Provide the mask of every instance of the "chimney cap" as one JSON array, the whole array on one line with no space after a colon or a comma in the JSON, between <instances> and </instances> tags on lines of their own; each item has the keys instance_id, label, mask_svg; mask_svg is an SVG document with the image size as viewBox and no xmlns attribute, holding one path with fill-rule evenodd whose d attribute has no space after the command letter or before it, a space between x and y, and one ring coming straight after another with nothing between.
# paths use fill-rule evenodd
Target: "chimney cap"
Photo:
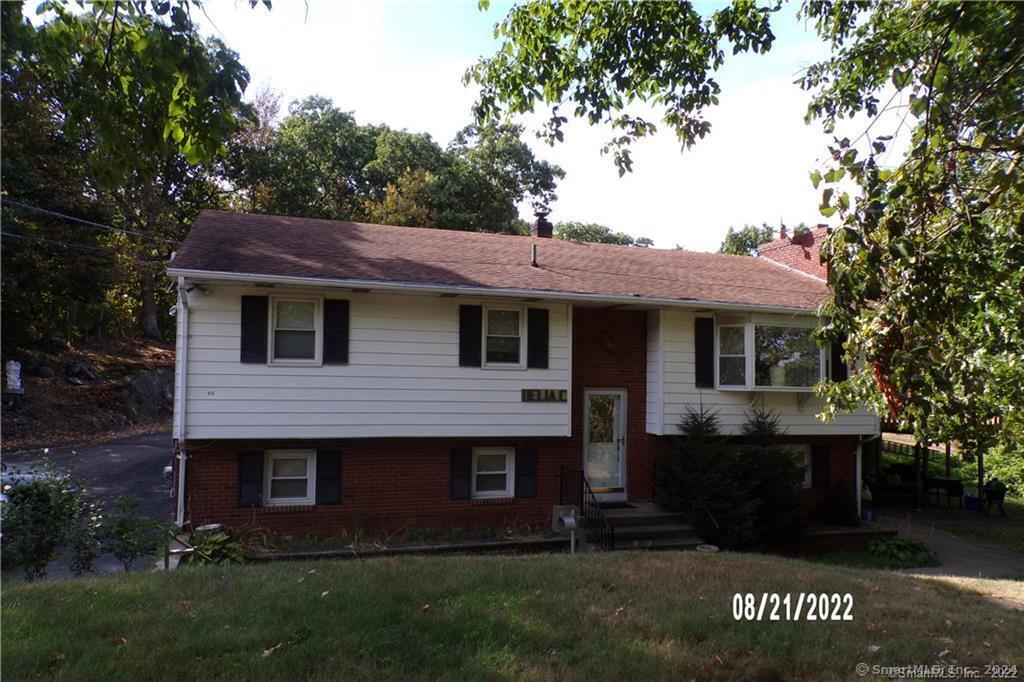
<instances>
[{"instance_id":1,"label":"chimney cap","mask_svg":"<svg viewBox=\"0 0 1024 682\"><path fill-rule=\"evenodd\" d=\"M531 227L531 235L540 238L552 238L553 234L553 225L546 217L551 214L548 209L539 208L535 210L536 220Z\"/></svg>"}]
</instances>

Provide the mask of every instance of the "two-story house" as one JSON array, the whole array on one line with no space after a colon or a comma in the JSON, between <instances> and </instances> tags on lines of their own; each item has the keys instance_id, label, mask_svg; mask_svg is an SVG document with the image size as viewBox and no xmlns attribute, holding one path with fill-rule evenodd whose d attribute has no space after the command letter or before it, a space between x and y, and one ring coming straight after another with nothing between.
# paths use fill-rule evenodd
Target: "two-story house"
<instances>
[{"instance_id":1,"label":"two-story house","mask_svg":"<svg viewBox=\"0 0 1024 682\"><path fill-rule=\"evenodd\" d=\"M827 294L815 248L784 238L766 251L812 264L798 268L770 259L551 240L551 223L540 219L529 237L204 211L169 266L169 275L178 281L175 426L178 522L248 524L285 532L329 532L357 527L378 530L545 521L559 501L562 468L582 470L594 490L607 500L651 501L654 463L667 449L683 413L699 405L716 410L726 434L737 435L753 404L778 412L790 443L806 454L808 501L813 507L836 481L858 491L860 442L878 432L877 418L862 411L823 424L812 386L822 379L846 377L837 355L814 344L815 309Z\"/></svg>"}]
</instances>

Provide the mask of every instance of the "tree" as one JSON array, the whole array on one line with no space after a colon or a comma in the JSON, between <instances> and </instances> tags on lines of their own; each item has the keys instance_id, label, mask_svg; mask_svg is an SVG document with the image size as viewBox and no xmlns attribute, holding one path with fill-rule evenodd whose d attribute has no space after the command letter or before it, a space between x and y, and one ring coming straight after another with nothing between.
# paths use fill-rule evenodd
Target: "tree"
<instances>
[{"instance_id":1,"label":"tree","mask_svg":"<svg viewBox=\"0 0 1024 682\"><path fill-rule=\"evenodd\" d=\"M753 225L745 225L740 231L730 227L719 249L719 253L738 255L757 255L759 245L772 241L778 233L776 229L764 222L760 227Z\"/></svg>"},{"instance_id":2,"label":"tree","mask_svg":"<svg viewBox=\"0 0 1024 682\"><path fill-rule=\"evenodd\" d=\"M537 158L521 138L520 126L470 126L460 131L449 146L443 149L429 135L359 124L352 113L339 110L328 98L310 97L291 105L288 115L265 135L253 135L254 127L267 125L256 116L232 142L226 178L234 190L233 205L256 212L478 231L520 233L523 229L517 205L529 199L536 207L544 207L554 200L557 181L565 175L561 169Z\"/></svg>"},{"instance_id":3,"label":"tree","mask_svg":"<svg viewBox=\"0 0 1024 682\"><path fill-rule=\"evenodd\" d=\"M188 3L95 3L78 13L63 4L46 2L40 7L44 20L38 26L24 20L19 4L5 3L3 9L5 79L21 90L26 100L48 115L60 138L84 157L84 172L67 194L86 196L103 209L106 220L127 232L105 239L104 248L115 253L118 284L113 291L135 301L142 332L154 338L162 337L160 317L170 301L158 286L173 243L183 235L199 207L213 203L219 191L205 166L222 151L224 140L233 133L248 75L233 53L217 40L201 40L191 22ZM43 203L52 207L62 200L50 197ZM34 82L46 85L29 89Z\"/></svg>"},{"instance_id":4,"label":"tree","mask_svg":"<svg viewBox=\"0 0 1024 682\"><path fill-rule=\"evenodd\" d=\"M832 167L811 175L816 185L823 180L822 213L839 215L843 223L826 244L834 295L823 311L834 321L825 333L835 339L847 334L847 357L864 356L868 368L827 392L832 410L865 400L923 438L960 440L968 453L980 456L988 446L999 445L1004 452L1024 453L1024 299L1024 176L1020 169L1024 148L1024 6L1013 4L899 4L863 11L854 6L809 4L805 9L821 35L837 46L832 58L807 70L802 85L815 93L808 113L831 129L836 119L864 112L874 119L865 133L866 153L845 137L832 143ZM892 137L909 129L909 151L895 169L881 164ZM857 183L861 195L852 199L835 185L846 175ZM880 120L897 106L901 119L886 130ZM995 418L1004 423L997 432L988 423ZM881 102L884 89L893 89L886 105Z\"/></svg>"},{"instance_id":5,"label":"tree","mask_svg":"<svg viewBox=\"0 0 1024 682\"><path fill-rule=\"evenodd\" d=\"M858 139L837 138L831 146L832 167L810 174L815 187L823 182L822 213L842 218L842 225L825 244L834 295L821 311L833 321L822 332L827 341L845 340L846 359L864 356L871 371L853 373L849 381L825 386L829 414L865 402L912 428L920 438L957 437L977 453L993 442L1020 453L1024 436L1024 301L1024 244L1021 160L1024 155L1024 5L1010 3L837 2L806 0L798 12L832 48L833 56L807 69L800 83L814 95L807 116L833 132L836 120L864 113L874 120ZM686 145L710 131L702 112L717 101L718 87L708 74L725 60L718 40L738 51L766 52L774 38L768 21L773 9L739 1L702 19L689 3L586 3L567 0L552 3L531 2L515 7L495 30L502 43L494 55L476 64L466 76L483 87L475 112L482 118L526 113L541 103L554 107L545 134L551 139L562 139L560 105L571 104L574 115L610 125L622 134L608 143L621 172L629 170L628 144L654 128L626 111L637 100L653 103ZM895 168L883 168L880 158L899 134L909 139L910 150ZM836 185L845 178L856 183L860 194L853 199ZM890 130L877 129L885 112L900 112ZM994 417L1004 421L998 433L986 425Z\"/></svg>"},{"instance_id":6,"label":"tree","mask_svg":"<svg viewBox=\"0 0 1024 682\"><path fill-rule=\"evenodd\" d=\"M724 44L731 44L733 52L767 52L774 39L768 23L772 8L759 8L753 2L739 1L704 18L690 2L583 2L579 0L533 1L515 6L495 28L495 36L502 41L494 55L469 68L464 81L479 84L482 92L473 110L481 120L532 112L539 103L552 108L542 135L550 141L563 140L562 126L568 119L560 113L560 106L571 107L574 116L610 126L616 134L602 149L612 154L621 176L633 167L628 147L634 141L656 131L656 126L630 110L636 103L652 103L664 110L664 122L675 131L685 148L706 135L711 127L703 112L718 101L719 88L711 74L725 62ZM488 0L480 0L482 8L489 5Z\"/></svg>"},{"instance_id":7,"label":"tree","mask_svg":"<svg viewBox=\"0 0 1024 682\"><path fill-rule=\"evenodd\" d=\"M629 246L650 247L654 241L645 237L635 238L625 232L614 232L606 226L594 223L585 223L573 221L556 223L554 227L554 238L582 242L610 244Z\"/></svg>"}]
</instances>

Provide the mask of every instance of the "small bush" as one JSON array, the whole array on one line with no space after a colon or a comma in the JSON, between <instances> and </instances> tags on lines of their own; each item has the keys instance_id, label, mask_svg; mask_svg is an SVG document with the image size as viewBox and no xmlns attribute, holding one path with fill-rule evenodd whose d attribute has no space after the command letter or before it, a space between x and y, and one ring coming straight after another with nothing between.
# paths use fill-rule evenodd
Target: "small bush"
<instances>
[{"instance_id":1,"label":"small bush","mask_svg":"<svg viewBox=\"0 0 1024 682\"><path fill-rule=\"evenodd\" d=\"M99 520L99 508L84 499L81 491L74 486L72 472L58 472L48 459L42 466L42 470L31 474L10 468L4 467L2 557L4 566L20 566L29 581L45 577L49 565L66 546L71 545L75 553L74 572L78 573L90 570L98 552L94 542Z\"/></svg>"},{"instance_id":2,"label":"small bush","mask_svg":"<svg viewBox=\"0 0 1024 682\"><path fill-rule=\"evenodd\" d=\"M856 499L849 487L837 482L830 490L829 494L824 503L822 510L822 519L825 524L837 526L858 526L860 522L857 506Z\"/></svg>"},{"instance_id":3,"label":"small bush","mask_svg":"<svg viewBox=\"0 0 1024 682\"><path fill-rule=\"evenodd\" d=\"M154 554L162 542L160 525L154 520L137 514L139 504L137 496L120 496L114 500L120 514L111 524L105 526L103 531L105 548L120 560L126 571L130 571L138 558Z\"/></svg>"},{"instance_id":4,"label":"small bush","mask_svg":"<svg viewBox=\"0 0 1024 682\"><path fill-rule=\"evenodd\" d=\"M805 471L793 452L779 446L780 434L777 416L770 412L756 412L751 416L745 432L749 445L730 446L720 434L716 415L702 409L687 413L680 426L682 433L673 452L655 471L657 500L670 508L690 511L692 524L704 540L726 548L743 549L793 537L802 532L803 514L800 491Z\"/></svg>"},{"instance_id":5,"label":"small bush","mask_svg":"<svg viewBox=\"0 0 1024 682\"><path fill-rule=\"evenodd\" d=\"M887 567L892 569L913 568L938 564L937 558L928 547L922 543L902 538L891 537L873 542L869 547L869 553L885 562Z\"/></svg>"},{"instance_id":6,"label":"small bush","mask_svg":"<svg viewBox=\"0 0 1024 682\"><path fill-rule=\"evenodd\" d=\"M208 532L193 532L190 536L188 542L195 549L194 553L183 555L181 563L185 565L231 565L245 563L244 544L242 538L232 532L223 530Z\"/></svg>"}]
</instances>

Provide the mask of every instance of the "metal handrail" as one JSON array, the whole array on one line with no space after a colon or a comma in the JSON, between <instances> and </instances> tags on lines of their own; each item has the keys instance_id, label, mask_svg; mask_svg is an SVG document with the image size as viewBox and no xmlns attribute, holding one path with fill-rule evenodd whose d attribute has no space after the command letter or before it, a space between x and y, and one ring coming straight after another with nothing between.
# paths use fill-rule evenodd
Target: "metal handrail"
<instances>
[{"instance_id":1,"label":"metal handrail","mask_svg":"<svg viewBox=\"0 0 1024 682\"><path fill-rule=\"evenodd\" d=\"M561 491L560 504L573 504L578 507L586 525L587 541L601 550L609 550L614 549L614 528L607 519L593 491L582 470L577 470L562 466L561 472Z\"/></svg>"}]
</instances>

